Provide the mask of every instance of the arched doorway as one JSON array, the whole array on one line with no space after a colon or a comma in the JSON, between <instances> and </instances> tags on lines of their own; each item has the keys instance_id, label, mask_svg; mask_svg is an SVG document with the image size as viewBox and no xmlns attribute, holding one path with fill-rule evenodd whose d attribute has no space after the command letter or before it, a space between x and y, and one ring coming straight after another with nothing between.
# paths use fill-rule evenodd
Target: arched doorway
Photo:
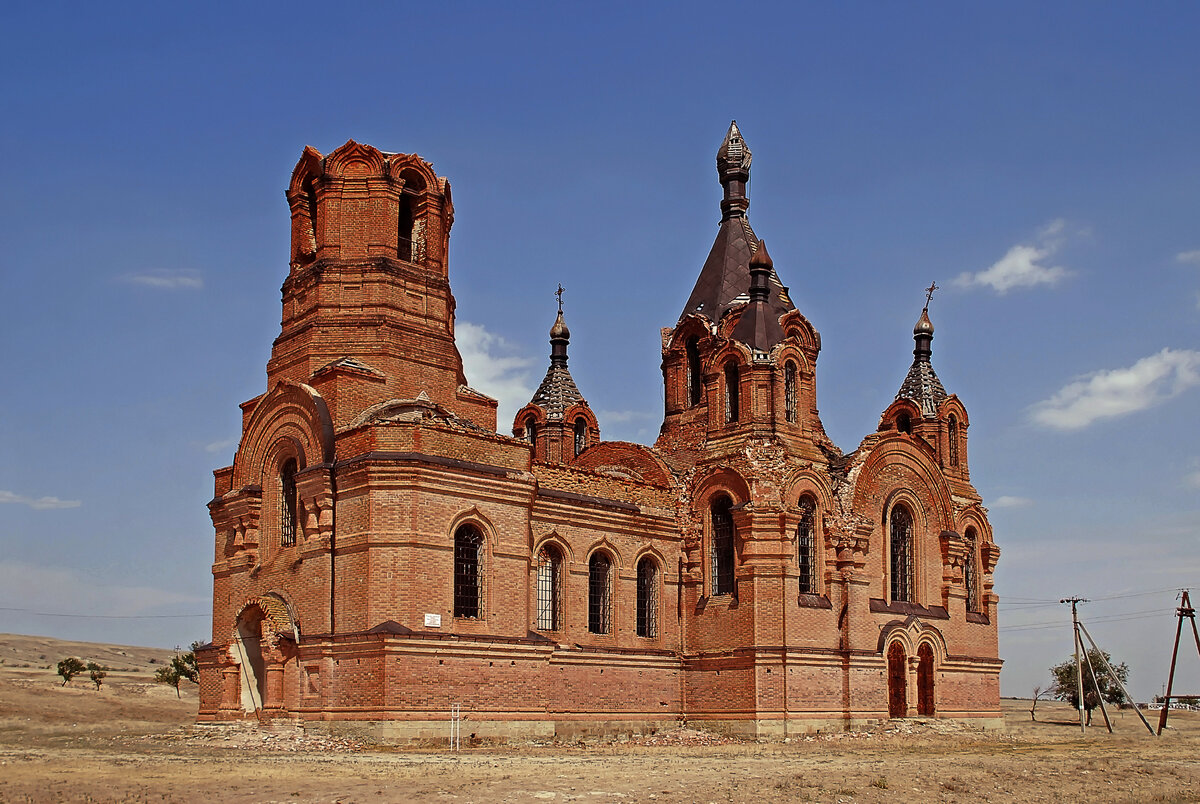
<instances>
[{"instance_id":1,"label":"arched doorway","mask_svg":"<svg viewBox=\"0 0 1200 804\"><path fill-rule=\"evenodd\" d=\"M933 651L928 643L922 643L917 652L918 661L917 674L917 693L918 699L917 706L918 714L928 716L935 715L934 692L934 655Z\"/></svg>"},{"instance_id":2,"label":"arched doorway","mask_svg":"<svg viewBox=\"0 0 1200 804\"><path fill-rule=\"evenodd\" d=\"M231 647L232 658L240 667L240 703L243 711L251 715L262 708L265 695L265 663L262 652L263 622L266 615L258 605L249 605L239 614L235 628L233 643Z\"/></svg>"},{"instance_id":3,"label":"arched doorway","mask_svg":"<svg viewBox=\"0 0 1200 804\"><path fill-rule=\"evenodd\" d=\"M887 651L888 701L889 717L899 718L907 716L907 657L903 646L898 642L893 642Z\"/></svg>"}]
</instances>

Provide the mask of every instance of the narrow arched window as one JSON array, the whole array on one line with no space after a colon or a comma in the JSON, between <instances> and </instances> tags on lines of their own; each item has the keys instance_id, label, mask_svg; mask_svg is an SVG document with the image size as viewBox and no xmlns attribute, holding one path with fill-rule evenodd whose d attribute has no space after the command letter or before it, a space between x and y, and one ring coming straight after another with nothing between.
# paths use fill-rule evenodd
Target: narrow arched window
<instances>
[{"instance_id":1,"label":"narrow arched window","mask_svg":"<svg viewBox=\"0 0 1200 804\"><path fill-rule=\"evenodd\" d=\"M574 428L574 454L577 456L583 452L587 446L587 421L582 417L575 419Z\"/></svg>"},{"instance_id":2,"label":"narrow arched window","mask_svg":"<svg viewBox=\"0 0 1200 804\"><path fill-rule=\"evenodd\" d=\"M789 361L785 364L784 379L785 413L786 421L794 424L797 420L797 371L795 363Z\"/></svg>"},{"instance_id":3,"label":"narrow arched window","mask_svg":"<svg viewBox=\"0 0 1200 804\"><path fill-rule=\"evenodd\" d=\"M816 504L813 498L807 495L799 499L800 519L797 528L797 562L799 578L799 593L804 594L818 594L815 531L815 522Z\"/></svg>"},{"instance_id":4,"label":"narrow arched window","mask_svg":"<svg viewBox=\"0 0 1200 804\"><path fill-rule=\"evenodd\" d=\"M694 407L700 403L702 394L702 385L699 350L697 337L693 336L687 340L686 345L688 405Z\"/></svg>"},{"instance_id":5,"label":"narrow arched window","mask_svg":"<svg viewBox=\"0 0 1200 804\"><path fill-rule=\"evenodd\" d=\"M734 537L735 532L732 514L733 503L729 497L722 495L712 502L710 511L711 519L711 586L713 595L735 594L734 571L734 558L735 554Z\"/></svg>"},{"instance_id":6,"label":"narrow arched window","mask_svg":"<svg viewBox=\"0 0 1200 804\"><path fill-rule=\"evenodd\" d=\"M890 588L892 601L913 602L913 547L912 543L913 519L907 508L902 505L897 505L892 508L890 518Z\"/></svg>"},{"instance_id":7,"label":"narrow arched window","mask_svg":"<svg viewBox=\"0 0 1200 804\"><path fill-rule=\"evenodd\" d=\"M297 461L290 458L285 461L280 470L280 484L281 488L280 503L280 546L290 546L296 544L297 534L297 492L295 476L297 471Z\"/></svg>"},{"instance_id":8,"label":"narrow arched window","mask_svg":"<svg viewBox=\"0 0 1200 804\"><path fill-rule=\"evenodd\" d=\"M535 416L530 415L525 421L524 427L526 440L532 445L536 447L537 439L537 424Z\"/></svg>"},{"instance_id":9,"label":"narrow arched window","mask_svg":"<svg viewBox=\"0 0 1200 804\"><path fill-rule=\"evenodd\" d=\"M966 553L964 559L964 582L966 594L966 610L971 613L980 611L979 601L978 577L976 568L978 540L975 528L968 527L965 534L966 544Z\"/></svg>"},{"instance_id":10,"label":"narrow arched window","mask_svg":"<svg viewBox=\"0 0 1200 804\"><path fill-rule=\"evenodd\" d=\"M610 634L612 629L612 562L606 554L598 552L593 554L589 561L588 626L590 632L597 634Z\"/></svg>"},{"instance_id":11,"label":"narrow arched window","mask_svg":"<svg viewBox=\"0 0 1200 804\"><path fill-rule=\"evenodd\" d=\"M948 451L949 465L955 467L959 465L958 423L955 415L950 415L948 419Z\"/></svg>"},{"instance_id":12,"label":"narrow arched window","mask_svg":"<svg viewBox=\"0 0 1200 804\"><path fill-rule=\"evenodd\" d=\"M482 609L482 589L483 537L479 529L472 525L463 525L456 530L454 540L454 617L480 618Z\"/></svg>"},{"instance_id":13,"label":"narrow arched window","mask_svg":"<svg viewBox=\"0 0 1200 804\"><path fill-rule=\"evenodd\" d=\"M414 258L414 241L413 236L414 222L413 197L406 193L401 193L399 204L397 255L398 259L411 262Z\"/></svg>"},{"instance_id":14,"label":"narrow arched window","mask_svg":"<svg viewBox=\"0 0 1200 804\"><path fill-rule=\"evenodd\" d=\"M902 433L911 434L912 432L912 424L910 415L906 412L901 412L896 418L896 430Z\"/></svg>"},{"instance_id":15,"label":"narrow arched window","mask_svg":"<svg viewBox=\"0 0 1200 804\"><path fill-rule=\"evenodd\" d=\"M544 545L537 555L537 629L548 631L558 631L561 627L561 598L562 554L555 545Z\"/></svg>"},{"instance_id":16,"label":"narrow arched window","mask_svg":"<svg viewBox=\"0 0 1200 804\"><path fill-rule=\"evenodd\" d=\"M725 365L724 371L725 383L725 423L732 423L739 420L739 391L738 368L736 362L730 362Z\"/></svg>"},{"instance_id":17,"label":"narrow arched window","mask_svg":"<svg viewBox=\"0 0 1200 804\"><path fill-rule=\"evenodd\" d=\"M303 255L308 262L315 256L317 249L317 222L318 206L314 183L311 176L304 180L302 188L306 208L309 220L307 235L308 241L303 248Z\"/></svg>"},{"instance_id":18,"label":"narrow arched window","mask_svg":"<svg viewBox=\"0 0 1200 804\"><path fill-rule=\"evenodd\" d=\"M422 262L425 258L424 218L419 213L420 198L426 189L426 182L419 172L408 168L400 174L404 183L399 200L397 255L399 259L412 262Z\"/></svg>"},{"instance_id":19,"label":"narrow arched window","mask_svg":"<svg viewBox=\"0 0 1200 804\"><path fill-rule=\"evenodd\" d=\"M657 624L658 614L658 588L659 584L657 564L653 558L646 556L639 561L637 567L637 633L638 637L653 638L658 636Z\"/></svg>"}]
</instances>

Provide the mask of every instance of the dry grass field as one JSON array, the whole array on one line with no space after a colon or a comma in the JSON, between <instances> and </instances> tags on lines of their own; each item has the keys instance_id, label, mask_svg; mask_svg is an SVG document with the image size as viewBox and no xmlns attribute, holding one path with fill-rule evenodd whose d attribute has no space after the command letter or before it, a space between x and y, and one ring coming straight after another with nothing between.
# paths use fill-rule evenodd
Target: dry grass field
<instances>
[{"instance_id":1,"label":"dry grass field","mask_svg":"<svg viewBox=\"0 0 1200 804\"><path fill-rule=\"evenodd\" d=\"M1005 701L1006 732L982 733L937 722L894 722L866 731L765 743L729 741L689 729L641 740L464 748L459 754L440 749L402 750L304 734L292 728L266 732L248 728L195 726L196 686L188 684L178 700L173 689L152 682L153 671L171 656L169 651L61 642L44 638L0 635L0 802L104 801L333 802L439 801L733 802L770 801L869 802L919 801L1164 802L1200 801L1200 713L1172 713L1170 730L1161 738L1152 738L1130 710L1116 714L1112 736L1099 726L1082 738L1066 705L1039 703L1038 722L1030 722L1027 701ZM83 675L63 688L53 666L67 654L113 667L99 692Z\"/></svg>"}]
</instances>

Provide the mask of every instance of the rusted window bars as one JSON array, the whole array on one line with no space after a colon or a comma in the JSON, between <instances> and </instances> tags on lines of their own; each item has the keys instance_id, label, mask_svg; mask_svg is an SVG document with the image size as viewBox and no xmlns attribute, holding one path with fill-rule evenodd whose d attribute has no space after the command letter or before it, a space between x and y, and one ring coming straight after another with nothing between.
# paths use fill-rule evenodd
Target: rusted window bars
<instances>
[{"instance_id":1,"label":"rusted window bars","mask_svg":"<svg viewBox=\"0 0 1200 804\"><path fill-rule=\"evenodd\" d=\"M890 588L892 601L912 602L912 516L903 505L895 505L891 513L890 552Z\"/></svg>"},{"instance_id":2,"label":"rusted window bars","mask_svg":"<svg viewBox=\"0 0 1200 804\"><path fill-rule=\"evenodd\" d=\"M814 530L815 504L811 498L805 497L800 499L799 504L801 516L797 529L797 561L799 577L799 594L818 594L816 578L816 563Z\"/></svg>"},{"instance_id":3,"label":"rusted window bars","mask_svg":"<svg viewBox=\"0 0 1200 804\"><path fill-rule=\"evenodd\" d=\"M562 561L560 552L552 545L546 545L538 552L537 575L537 630L556 631L561 628L561 573Z\"/></svg>"},{"instance_id":4,"label":"rusted window bars","mask_svg":"<svg viewBox=\"0 0 1200 804\"><path fill-rule=\"evenodd\" d=\"M470 525L463 525L455 532L454 595L454 617L479 618L481 609L481 573L483 538L478 529Z\"/></svg>"},{"instance_id":5,"label":"rusted window bars","mask_svg":"<svg viewBox=\"0 0 1200 804\"><path fill-rule=\"evenodd\" d=\"M735 590L734 577L734 525L731 511L732 505L730 498L723 496L712 503L711 510L712 542L711 551L712 595L734 594Z\"/></svg>"},{"instance_id":6,"label":"rusted window bars","mask_svg":"<svg viewBox=\"0 0 1200 804\"><path fill-rule=\"evenodd\" d=\"M966 533L966 554L964 560L964 580L966 591L966 611L971 612L979 611L978 581L976 570L976 558L977 542L974 528L967 528Z\"/></svg>"},{"instance_id":7,"label":"rusted window bars","mask_svg":"<svg viewBox=\"0 0 1200 804\"><path fill-rule=\"evenodd\" d=\"M295 460L289 458L282 466L280 472L281 495L280 504L280 544L285 547L295 545L297 532L297 493L295 477L297 465Z\"/></svg>"},{"instance_id":8,"label":"rusted window bars","mask_svg":"<svg viewBox=\"0 0 1200 804\"><path fill-rule=\"evenodd\" d=\"M647 638L657 637L658 598L658 571L656 562L651 557L644 557L639 562L637 568L637 636Z\"/></svg>"},{"instance_id":9,"label":"rusted window bars","mask_svg":"<svg viewBox=\"0 0 1200 804\"><path fill-rule=\"evenodd\" d=\"M795 363L788 361L785 366L785 414L787 423L795 423L797 420L797 372Z\"/></svg>"},{"instance_id":10,"label":"rusted window bars","mask_svg":"<svg viewBox=\"0 0 1200 804\"><path fill-rule=\"evenodd\" d=\"M588 603L589 631L598 634L611 634L612 611L612 595L611 562L607 555L597 552L589 559L589 590Z\"/></svg>"}]
</instances>

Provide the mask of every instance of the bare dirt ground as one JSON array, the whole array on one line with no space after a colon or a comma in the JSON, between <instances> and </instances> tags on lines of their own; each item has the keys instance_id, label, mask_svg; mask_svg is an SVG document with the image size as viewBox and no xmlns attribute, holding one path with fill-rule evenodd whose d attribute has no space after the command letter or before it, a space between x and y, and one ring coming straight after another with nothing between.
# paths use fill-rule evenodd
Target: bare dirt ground
<instances>
[{"instance_id":1,"label":"bare dirt ground","mask_svg":"<svg viewBox=\"0 0 1200 804\"><path fill-rule=\"evenodd\" d=\"M1028 701L1005 700L1006 732L982 733L944 722L892 721L867 731L764 743L733 741L688 728L637 740L463 748L458 754L441 749L405 750L304 734L295 728L265 732L250 728L195 726L196 687L188 684L179 700L172 688L152 683L153 671L171 656L169 651L60 642L44 638L0 635L0 802L101 801L346 802L433 801L742 802L763 801L868 802L920 801L1123 802L1200 802L1200 713L1174 712L1163 738L1151 737L1131 710L1114 714L1115 735L1106 734L1097 710L1094 727L1082 739L1072 710L1059 703L1038 703L1038 722L1030 722ZM63 688L53 666L68 654L114 667L99 692L82 676Z\"/></svg>"}]
</instances>

